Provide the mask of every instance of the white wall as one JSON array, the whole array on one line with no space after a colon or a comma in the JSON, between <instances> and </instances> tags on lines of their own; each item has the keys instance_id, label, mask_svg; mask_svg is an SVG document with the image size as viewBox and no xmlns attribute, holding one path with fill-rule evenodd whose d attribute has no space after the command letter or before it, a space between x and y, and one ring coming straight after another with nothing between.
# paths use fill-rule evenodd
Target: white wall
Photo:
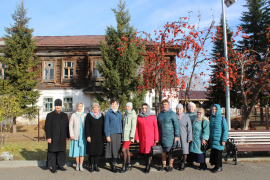
<instances>
[{"instance_id":1,"label":"white wall","mask_svg":"<svg viewBox=\"0 0 270 180\"><path fill-rule=\"evenodd\" d=\"M78 102L80 102L84 103L85 107L85 111L86 113L89 112L89 108L91 107L91 104L94 100L94 94L87 94L83 93L82 89L78 89L74 90L75 89L70 89L66 90L62 89L63 90L41 90L40 93L41 95L39 99L37 104L40 108L40 120L45 119L48 112L43 112L43 98L46 97L52 97L53 99L53 110L54 108L54 103L55 99L61 99L63 102L63 98L66 97L72 97L73 99L73 111L76 111L76 106ZM65 112L68 114L73 113L71 112Z\"/></svg>"},{"instance_id":2,"label":"white wall","mask_svg":"<svg viewBox=\"0 0 270 180\"><path fill-rule=\"evenodd\" d=\"M150 91L148 91L144 99L144 102L150 105L151 108L155 108L152 106L153 101L152 103L152 97L155 97L155 93L153 90L151 94ZM169 98L170 106L171 109L175 112L176 112L176 105L178 104L179 100L178 95L177 98ZM167 92L164 93L168 94ZM152 112L154 112L153 110Z\"/></svg>"}]
</instances>

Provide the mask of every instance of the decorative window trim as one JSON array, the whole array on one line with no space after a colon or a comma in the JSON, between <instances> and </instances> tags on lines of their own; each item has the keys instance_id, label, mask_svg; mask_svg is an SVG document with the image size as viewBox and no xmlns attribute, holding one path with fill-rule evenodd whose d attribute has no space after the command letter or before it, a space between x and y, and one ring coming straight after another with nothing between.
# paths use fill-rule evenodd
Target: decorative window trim
<instances>
[{"instance_id":1,"label":"decorative window trim","mask_svg":"<svg viewBox=\"0 0 270 180\"><path fill-rule=\"evenodd\" d=\"M76 84L76 60L64 60L62 59L61 74L61 83L64 82L75 82ZM65 78L64 72L65 74L65 69L69 68L68 69L74 68L73 69L73 77L71 80L69 77L67 78ZM65 67L65 63L66 63L69 62L73 63L73 67ZM70 76L70 70L68 73L68 77L69 76Z\"/></svg>"},{"instance_id":2,"label":"decorative window trim","mask_svg":"<svg viewBox=\"0 0 270 180\"><path fill-rule=\"evenodd\" d=\"M53 111L54 107L54 104L53 97L45 96L47 97L43 97L43 108L43 112L49 112ZM47 98L51 98L52 99L51 104L52 104L52 108L51 109L49 108L45 109L44 104L45 106L45 101L44 100ZM48 101L47 100L47 102L48 102Z\"/></svg>"}]
</instances>

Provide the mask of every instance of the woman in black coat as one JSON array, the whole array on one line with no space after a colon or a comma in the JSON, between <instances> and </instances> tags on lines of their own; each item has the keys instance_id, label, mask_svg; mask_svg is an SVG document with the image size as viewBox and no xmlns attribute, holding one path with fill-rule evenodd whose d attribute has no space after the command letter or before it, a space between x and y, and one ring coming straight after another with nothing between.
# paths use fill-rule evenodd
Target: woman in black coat
<instances>
[{"instance_id":1,"label":"woman in black coat","mask_svg":"<svg viewBox=\"0 0 270 180\"><path fill-rule=\"evenodd\" d=\"M103 142L104 136L104 116L99 111L99 104L94 102L93 104L92 102L92 108L91 112L87 114L85 124L85 136L87 140L87 145L86 152L89 156L89 171L91 172L95 171L99 172L98 165L97 167L99 155L103 154L104 146L104 140Z\"/></svg>"}]
</instances>

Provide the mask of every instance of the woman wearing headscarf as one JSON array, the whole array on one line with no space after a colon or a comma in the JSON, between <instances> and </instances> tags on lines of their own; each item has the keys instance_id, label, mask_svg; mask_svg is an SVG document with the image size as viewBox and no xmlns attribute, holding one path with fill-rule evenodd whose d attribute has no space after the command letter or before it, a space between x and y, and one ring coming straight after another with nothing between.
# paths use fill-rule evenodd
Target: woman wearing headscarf
<instances>
[{"instance_id":1,"label":"woman wearing headscarf","mask_svg":"<svg viewBox=\"0 0 270 180\"><path fill-rule=\"evenodd\" d=\"M130 163L130 154L129 147L132 142L134 142L135 133L137 121L137 118L135 110L131 109L133 108L133 106L132 102L128 102L126 105L126 111L124 115L123 124L123 129L122 138L123 144L122 151L124 160L123 165L122 171L120 172L124 172L132 169L132 167Z\"/></svg>"},{"instance_id":2,"label":"woman wearing headscarf","mask_svg":"<svg viewBox=\"0 0 270 180\"><path fill-rule=\"evenodd\" d=\"M186 115L183 111L183 106L182 104L178 104L176 107L176 111L178 119L179 124L179 128L180 134L179 143L181 146L183 150L183 157L179 158L180 162L179 163L179 170L182 171L185 169L185 164L187 156L188 153L189 155L189 144L192 140L192 128L191 121L188 115Z\"/></svg>"},{"instance_id":3,"label":"woman wearing headscarf","mask_svg":"<svg viewBox=\"0 0 270 180\"><path fill-rule=\"evenodd\" d=\"M209 139L211 152L210 157L210 161L211 165L215 165L214 169L213 167L213 172L216 173L222 172L222 151L224 150L225 142L227 141L228 137L228 128L226 120L222 115L220 105L216 104L212 104L210 108L210 115L211 113L210 120L210 137Z\"/></svg>"},{"instance_id":4,"label":"woman wearing headscarf","mask_svg":"<svg viewBox=\"0 0 270 180\"><path fill-rule=\"evenodd\" d=\"M169 101L165 98L162 102L162 109L158 116L158 123L161 145L163 147L162 162L162 167L158 170L163 171L164 171L166 167L166 163L167 157L168 154L169 162L169 166L167 170L170 173L173 169L173 165L174 159L171 157L170 150L174 143L178 141L179 134L179 126L178 119L176 113L171 110L170 108Z\"/></svg>"},{"instance_id":5,"label":"woman wearing headscarf","mask_svg":"<svg viewBox=\"0 0 270 180\"><path fill-rule=\"evenodd\" d=\"M147 103L143 103L141 107L141 113L138 115L135 135L135 139L139 145L140 149L140 153L144 154L145 162L146 166L144 170L144 173L149 173L150 171L150 166L152 158L151 154L150 156L151 146L157 145L155 144L158 143L159 139L159 134L158 130L157 121L155 115L150 112L150 107Z\"/></svg>"},{"instance_id":6,"label":"woman wearing headscarf","mask_svg":"<svg viewBox=\"0 0 270 180\"><path fill-rule=\"evenodd\" d=\"M89 156L88 158L89 164L89 171L91 172L95 171L98 172L100 171L98 167L98 160L100 155L103 154L104 146L103 139L104 141L104 117L100 111L99 110L99 104L95 102L93 102L91 106L91 112L87 114L86 118L85 127L85 136L87 140L87 147L86 151Z\"/></svg>"},{"instance_id":7,"label":"woman wearing headscarf","mask_svg":"<svg viewBox=\"0 0 270 180\"><path fill-rule=\"evenodd\" d=\"M79 102L78 104L77 102L77 109L76 113L73 113L70 120L69 125L69 130L71 139L70 146L69 156L71 157L75 157L76 161L76 171L83 171L83 165L84 157L86 154L86 140L84 135L85 125L86 113L84 113L84 104Z\"/></svg>"},{"instance_id":8,"label":"woman wearing headscarf","mask_svg":"<svg viewBox=\"0 0 270 180\"><path fill-rule=\"evenodd\" d=\"M122 123L122 114L118 109L119 105L117 100L111 100L110 103L110 109L106 112L104 120L104 131L107 143L106 144L105 158L106 158L110 159L111 167L112 172L117 173L118 171L115 165L116 165L116 159L120 157L121 147L121 143Z\"/></svg>"},{"instance_id":9,"label":"woman wearing headscarf","mask_svg":"<svg viewBox=\"0 0 270 180\"><path fill-rule=\"evenodd\" d=\"M197 119L197 112L195 103L191 102L187 105L187 108L186 115L188 115L191 121L191 124L193 124L193 122L195 119L196 117ZM188 153L187 158L186 160L189 166L193 166L194 164L192 162L193 158L191 154L189 154Z\"/></svg>"},{"instance_id":10,"label":"woman wearing headscarf","mask_svg":"<svg viewBox=\"0 0 270 180\"><path fill-rule=\"evenodd\" d=\"M200 107L197 111L197 117L193 122L192 128L193 136L193 140L190 144L190 152L192 153L193 161L200 163L199 170L206 170L207 168L205 161L205 154L206 152L201 150L201 145L203 145L207 143L206 141L209 139L209 122L208 118L204 116L204 110L201 108Z\"/></svg>"}]
</instances>

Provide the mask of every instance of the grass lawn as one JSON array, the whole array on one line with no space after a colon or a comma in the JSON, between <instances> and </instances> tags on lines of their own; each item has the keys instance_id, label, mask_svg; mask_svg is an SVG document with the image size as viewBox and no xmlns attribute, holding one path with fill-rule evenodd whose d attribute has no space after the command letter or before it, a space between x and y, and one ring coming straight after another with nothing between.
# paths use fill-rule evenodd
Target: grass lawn
<instances>
[{"instance_id":1,"label":"grass lawn","mask_svg":"<svg viewBox=\"0 0 270 180\"><path fill-rule=\"evenodd\" d=\"M39 141L41 142L34 141L30 141L28 142L7 142L4 148L5 149L0 149L0 154L2 154L2 152L7 151L11 154L13 155L13 159L16 160L46 160L47 156L47 146L48 146L46 141ZM74 158L70 158L68 155L69 151L69 148L70 140L67 144L67 149L66 154L67 160L74 160Z\"/></svg>"}]
</instances>

